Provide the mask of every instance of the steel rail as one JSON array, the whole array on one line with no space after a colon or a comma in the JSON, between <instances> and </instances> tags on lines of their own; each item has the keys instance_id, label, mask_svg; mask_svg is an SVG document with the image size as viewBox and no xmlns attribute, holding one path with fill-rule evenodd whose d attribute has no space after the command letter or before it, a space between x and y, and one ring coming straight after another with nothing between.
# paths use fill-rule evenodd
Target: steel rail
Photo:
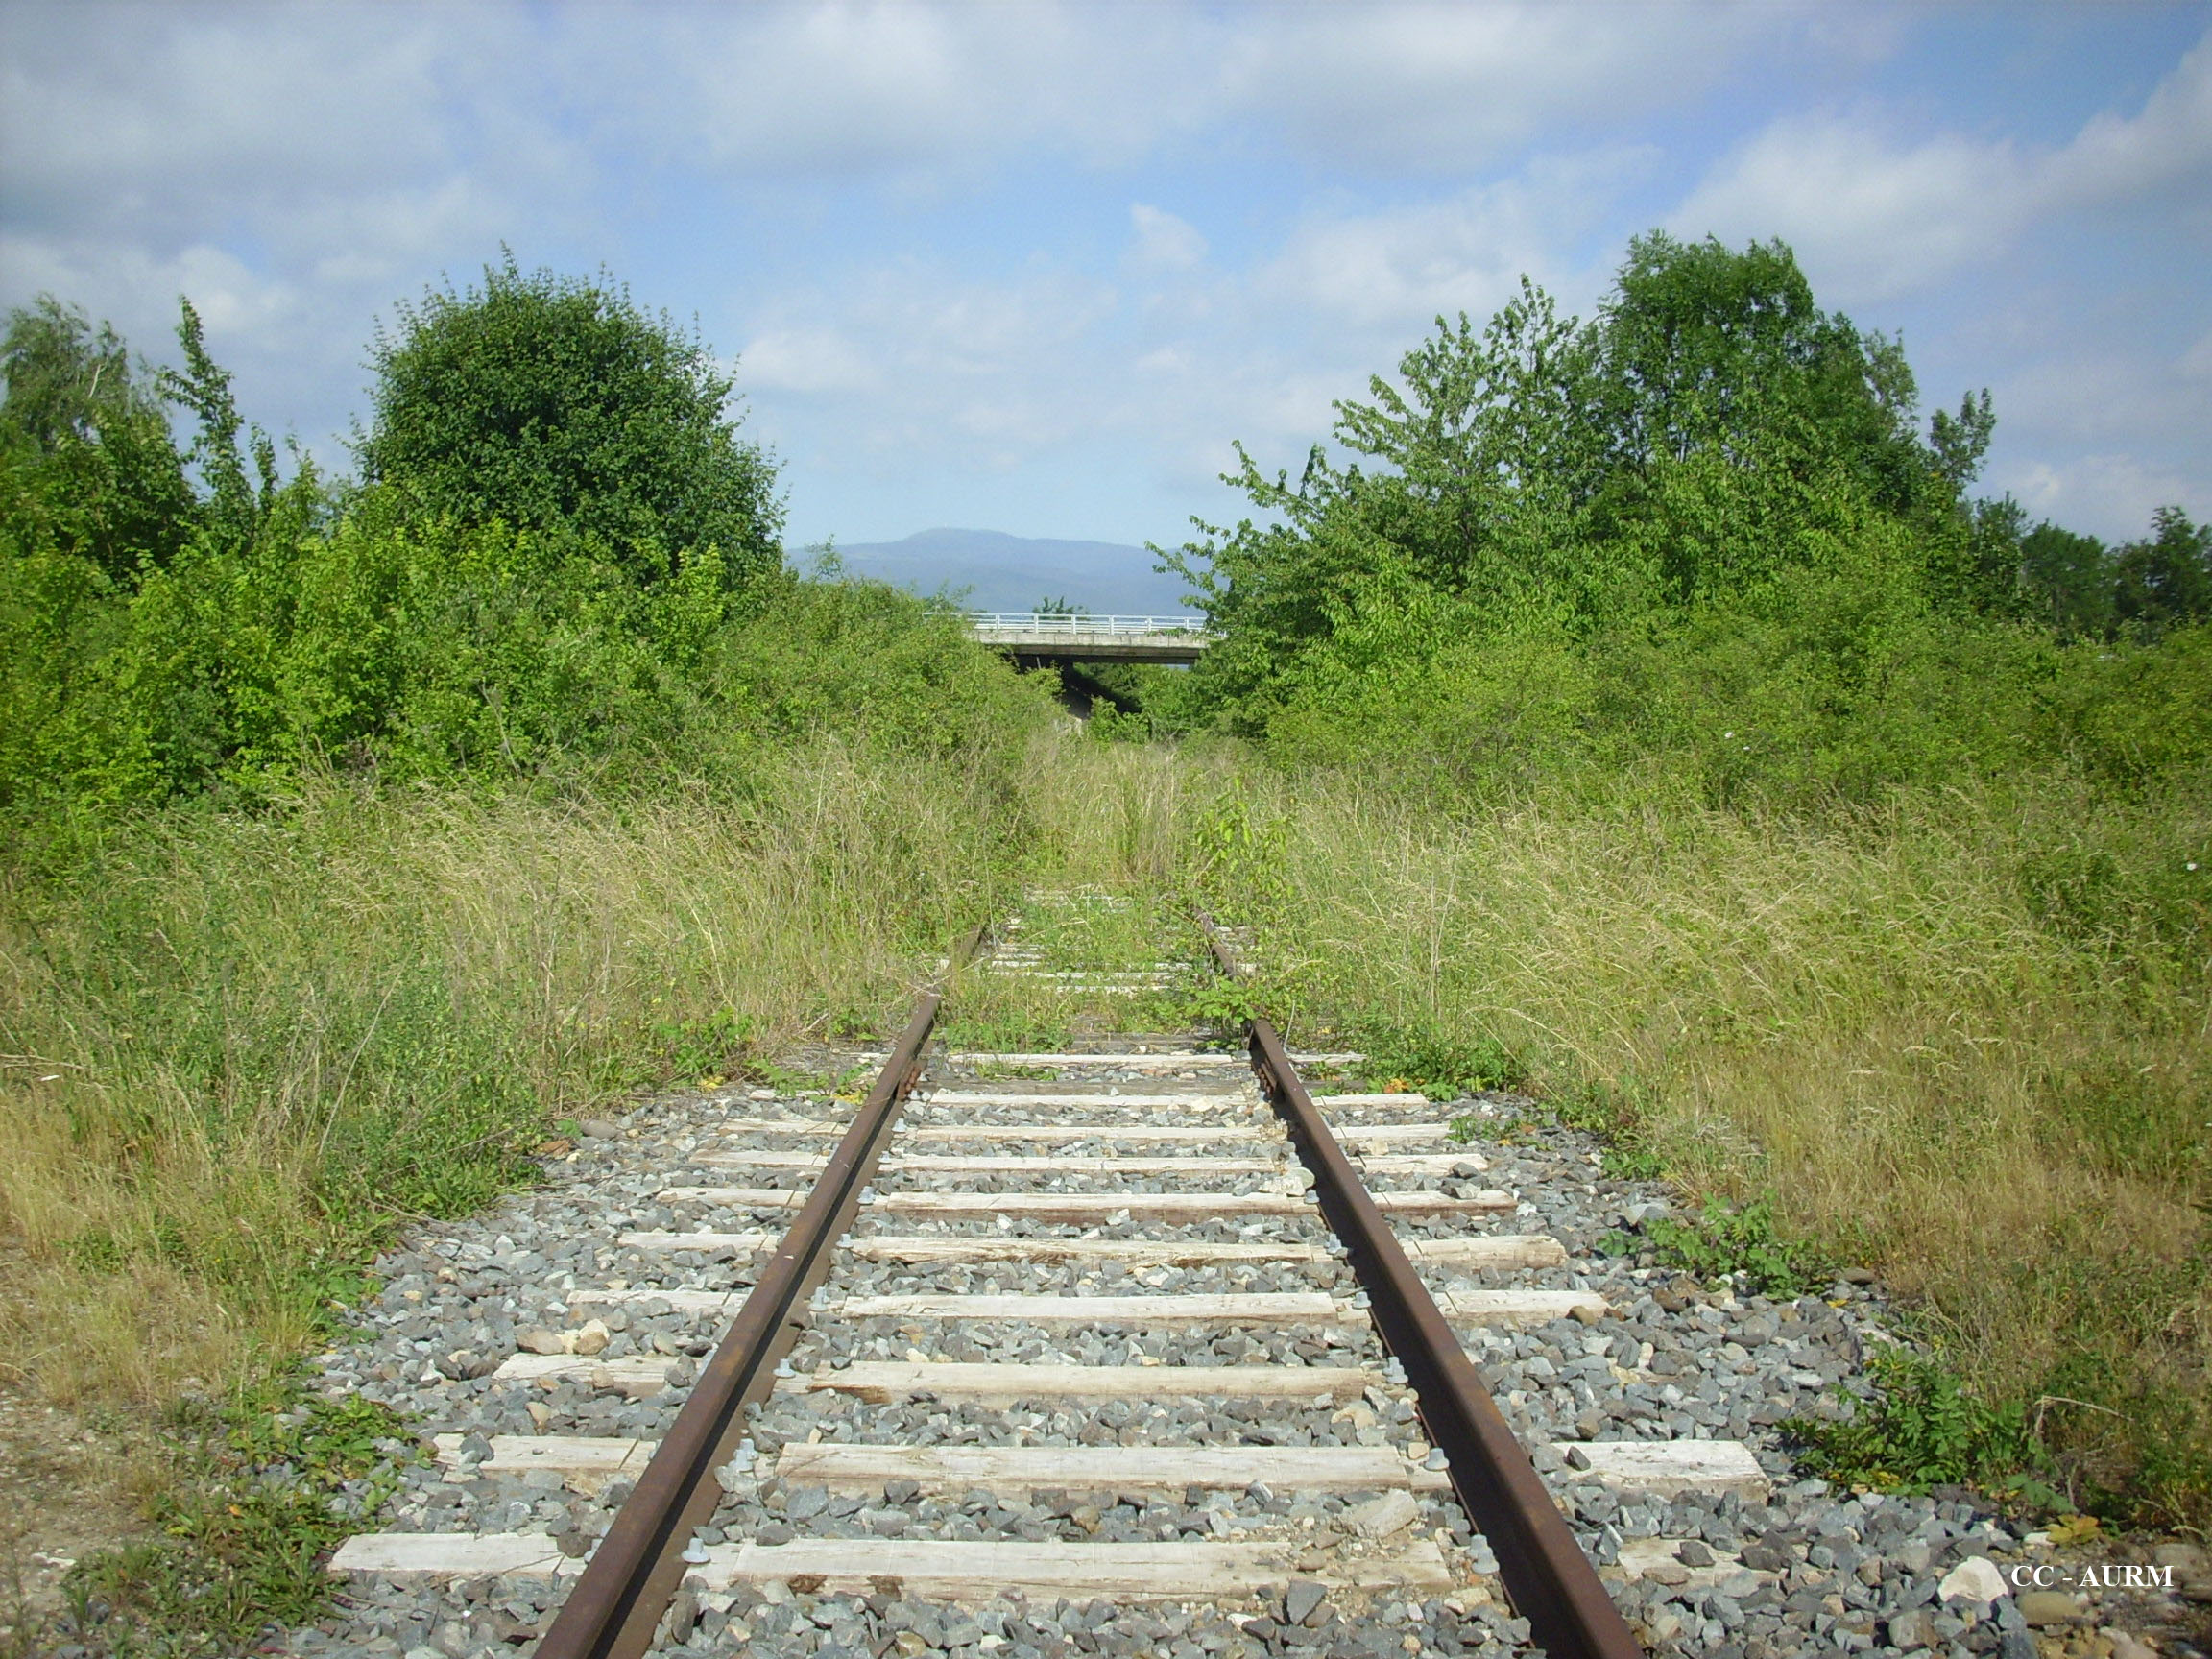
<instances>
[{"instance_id":1,"label":"steel rail","mask_svg":"<svg viewBox=\"0 0 2212 1659\"><path fill-rule=\"evenodd\" d=\"M927 990L801 1212L761 1271L727 1334L697 1379L691 1393L536 1649L540 1659L637 1659L647 1651L685 1573L683 1549L694 1528L709 1520L722 1498L713 1471L733 1455L744 1432L743 1408L771 1391L776 1364L788 1353L801 1329L805 1302L827 1275L835 1241L845 1232L881 1154L882 1144L919 1073L943 998L940 984ZM950 967L964 966L985 936L980 927L954 952Z\"/></svg>"},{"instance_id":2,"label":"steel rail","mask_svg":"<svg viewBox=\"0 0 2212 1659\"><path fill-rule=\"evenodd\" d=\"M1488 1540L1512 1605L1530 1623L1532 1640L1553 1659L1644 1659L1640 1647L1452 1329L1298 1076L1277 1030L1257 1015L1247 1022L1254 1067L1311 1175L1322 1215L1346 1247L1357 1280L1369 1295L1371 1316L1385 1348L1403 1363L1431 1443L1446 1453L1452 1485L1465 1512ZM1230 977L1243 977L1242 969L1209 919L1203 925L1215 961Z\"/></svg>"}]
</instances>

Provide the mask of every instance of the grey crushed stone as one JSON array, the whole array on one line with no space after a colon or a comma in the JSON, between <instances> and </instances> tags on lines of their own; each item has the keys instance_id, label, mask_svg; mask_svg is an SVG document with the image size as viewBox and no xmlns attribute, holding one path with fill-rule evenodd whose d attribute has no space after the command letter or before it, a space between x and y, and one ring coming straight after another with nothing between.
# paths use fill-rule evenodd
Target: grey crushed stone
<instances>
[{"instance_id":1,"label":"grey crushed stone","mask_svg":"<svg viewBox=\"0 0 2212 1659\"><path fill-rule=\"evenodd\" d=\"M1400 1220L1402 1237L1445 1238L1475 1231L1552 1233L1571 1253L1562 1268L1471 1275L1424 1269L1435 1290L1535 1286L1605 1294L1616 1318L1471 1334L1469 1348L1595 1560L1610 1566L1635 1539L1689 1540L1682 1565L1717 1564L1672 1587L1647 1578L1613 1585L1617 1602L1656 1652L1760 1659L1803 1653L1897 1653L1890 1633L1948 1656L2009 1651L2021 1628L2008 1601L1984 1616L1934 1599L1941 1575L1972 1553L2008 1564L2029 1547L1961 1495L1852 1497L1793 1477L1774 1426L1786 1416L1835 1411L1831 1388L1863 1394L1864 1355L1887 1334L1887 1310L1876 1290L1842 1283L1793 1302L1698 1289L1593 1250L1601 1236L1667 1213L1662 1188L1603 1177L1588 1137L1523 1120L1524 1101L1493 1096L1435 1109L1517 1126L1512 1143L1478 1139L1488 1168L1465 1181L1521 1195L1508 1216ZM809 1171L723 1170L694 1161L709 1148L829 1148L826 1138L724 1133L726 1118L840 1120L849 1109L816 1095L760 1101L735 1089L649 1102L617 1120L593 1118L574 1155L549 1164L546 1184L472 1219L421 1224L375 1265L383 1287L350 1316L360 1339L322 1357L322 1387L389 1401L430 1432L659 1436L672 1420L716 1331L665 1308L570 1308L568 1291L615 1286L728 1289L749 1283L747 1262L708 1252L638 1250L613 1242L624 1230L781 1231L788 1214L659 1200L669 1184L806 1188ZM1466 1597L1336 1606L1129 1607L1004 1599L962 1610L897 1597L775 1595L700 1595L688 1637L661 1652L1044 1659L1072 1654L1317 1655L1517 1653L1528 1629L1499 1604ZM1043 1493L925 1498L906 1483L844 1497L735 1472L703 1540L855 1536L1088 1538L1331 1536L1343 1508L1371 1495ZM878 1443L1409 1445L1420 1433L1395 1382L1350 1413L1283 1402L1027 1403L1008 1411L927 1400L874 1406L836 1396L775 1395L753 1411L748 1430L757 1453L809 1436ZM1391 1367L1363 1329L1097 1330L867 1319L810 1329L789 1358L795 1372L905 1355L1022 1362L1125 1363L1134 1346L1166 1362ZM512 1577L430 1586L353 1583L339 1614L286 1638L298 1654L525 1654L563 1591L551 1580ZM870 1262L840 1252L831 1292L1177 1293L1354 1288L1346 1267L1262 1263L1195 1268ZM582 1553L604 1532L628 1487L577 1494L549 1475L488 1477L469 1462L458 1471L414 1466L373 1526L386 1530L539 1530ZM1625 1498L1577 1475L1550 1442L1686 1436L1745 1439L1777 1483L1772 1500ZM647 1355L668 1361L671 1385L646 1401L595 1393L587 1382L498 1382L488 1374L533 1331L565 1332L595 1315L611 1329L604 1359ZM1180 1227L1016 1225L1021 1235L1330 1241L1315 1214ZM1161 1182L1060 1172L988 1178L1001 1190L1160 1190ZM1455 1503L1422 1494L1418 1528L1442 1528L1478 1571L1493 1565ZM878 1218L864 1211L855 1233L1007 1234L990 1222ZM1187 1152L1251 1156L1275 1134L1256 1110L1246 1126ZM1046 1112L917 1106L913 1118L1034 1120ZM1094 1084L1134 1094L1193 1084L1135 1070ZM883 1176L881 1189L978 1184L911 1174ZM1161 1154L1170 1148L1101 1139L1082 1152ZM1405 1112L1354 1110L1341 1122L1405 1122ZM1139 1110L1130 1120L1189 1124L1189 1115ZM1222 1177L1219 1190L1261 1190L1267 1178ZM1033 1154L1038 1146L1011 1142L958 1148ZM1438 1184L1379 1176L1379 1190Z\"/></svg>"}]
</instances>

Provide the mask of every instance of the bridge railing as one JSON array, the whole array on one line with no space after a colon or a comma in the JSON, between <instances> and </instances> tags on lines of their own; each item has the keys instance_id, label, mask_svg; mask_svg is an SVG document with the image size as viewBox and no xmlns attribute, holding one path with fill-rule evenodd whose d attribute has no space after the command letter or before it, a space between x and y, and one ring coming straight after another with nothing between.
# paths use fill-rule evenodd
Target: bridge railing
<instances>
[{"instance_id":1,"label":"bridge railing","mask_svg":"<svg viewBox=\"0 0 2212 1659\"><path fill-rule=\"evenodd\" d=\"M1114 615L1087 615L977 612L966 613L969 626L978 635L1011 635L1059 637L1134 637L1171 635L1206 637L1207 630L1199 619L1189 613L1172 616Z\"/></svg>"}]
</instances>

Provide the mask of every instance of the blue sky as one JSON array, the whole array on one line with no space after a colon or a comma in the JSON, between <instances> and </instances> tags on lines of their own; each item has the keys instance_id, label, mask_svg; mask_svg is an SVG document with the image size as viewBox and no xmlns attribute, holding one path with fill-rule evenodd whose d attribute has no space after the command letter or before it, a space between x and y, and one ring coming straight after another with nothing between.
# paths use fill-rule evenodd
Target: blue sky
<instances>
[{"instance_id":1,"label":"blue sky","mask_svg":"<svg viewBox=\"0 0 2212 1659\"><path fill-rule=\"evenodd\" d=\"M1238 500L1214 480L1240 437L1263 464L1295 467L1340 397L1357 397L1445 311L1487 315L1526 271L1586 314L1636 231L1790 240L1824 304L1903 337L1929 406L1989 386L2000 421L1984 488L2107 539L2140 534L2159 502L2212 508L2212 6L2025 6L757 5L158 5L0 0L0 305L52 289L166 357L180 292L194 298L249 417L330 457L365 398L364 347L376 318L445 274L465 283L506 243L523 264L614 272L641 301L691 318L735 368L750 429L781 458L792 541L888 540L941 523L1111 541L1181 541L1189 515L1234 517Z\"/></svg>"}]
</instances>

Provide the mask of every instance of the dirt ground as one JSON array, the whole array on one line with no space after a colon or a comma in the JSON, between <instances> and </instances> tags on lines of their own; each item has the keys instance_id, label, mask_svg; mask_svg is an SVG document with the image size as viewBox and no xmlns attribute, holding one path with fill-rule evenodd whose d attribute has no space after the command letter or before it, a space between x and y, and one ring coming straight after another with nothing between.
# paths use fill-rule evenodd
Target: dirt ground
<instances>
[{"instance_id":1,"label":"dirt ground","mask_svg":"<svg viewBox=\"0 0 2212 1659\"><path fill-rule=\"evenodd\" d=\"M77 1416L34 1401L9 1381L0 1380L0 1656L43 1651L39 1632L62 1603L59 1583L70 1565L90 1552L129 1542L143 1531L124 1484L129 1454L119 1437L98 1431Z\"/></svg>"}]
</instances>

